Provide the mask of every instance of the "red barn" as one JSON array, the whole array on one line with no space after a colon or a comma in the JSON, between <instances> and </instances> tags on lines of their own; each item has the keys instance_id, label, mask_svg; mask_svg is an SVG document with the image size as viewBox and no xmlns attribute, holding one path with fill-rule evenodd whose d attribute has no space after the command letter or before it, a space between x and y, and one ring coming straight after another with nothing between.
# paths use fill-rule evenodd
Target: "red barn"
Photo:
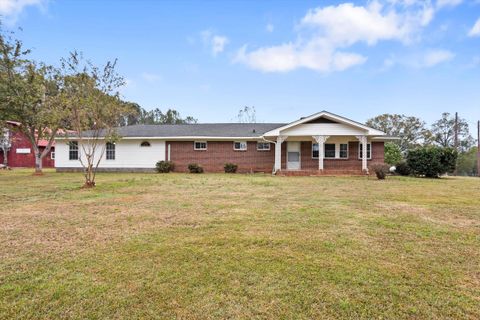
<instances>
[{"instance_id":1,"label":"red barn","mask_svg":"<svg viewBox=\"0 0 480 320\"><path fill-rule=\"evenodd\" d=\"M31 142L23 133L16 129L22 124L12 121L7 121L7 125L10 126L9 131L11 139L11 146L7 154L8 167L24 167L35 168L35 157ZM53 168L54 166L55 147L53 145L49 153L43 159L43 168ZM45 140L40 140L38 144L41 153L49 143ZM4 155L2 150L0 147L0 164L4 163Z\"/></svg>"}]
</instances>

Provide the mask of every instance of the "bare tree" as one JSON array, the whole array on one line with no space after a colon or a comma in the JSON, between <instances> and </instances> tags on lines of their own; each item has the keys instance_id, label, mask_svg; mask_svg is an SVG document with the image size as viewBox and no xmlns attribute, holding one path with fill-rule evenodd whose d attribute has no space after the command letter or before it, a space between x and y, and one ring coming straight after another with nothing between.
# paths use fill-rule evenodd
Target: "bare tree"
<instances>
[{"instance_id":1,"label":"bare tree","mask_svg":"<svg viewBox=\"0 0 480 320\"><path fill-rule=\"evenodd\" d=\"M237 117L239 123L256 123L256 111L254 106L250 107L249 106L245 106L244 108L239 110Z\"/></svg>"},{"instance_id":2,"label":"bare tree","mask_svg":"<svg viewBox=\"0 0 480 320\"><path fill-rule=\"evenodd\" d=\"M117 134L115 129L121 116L128 112L128 106L120 100L118 89L124 85L124 79L116 73L116 61L106 63L104 67L100 68L83 59L82 55L73 51L67 59L63 59L61 65L63 83L61 87L61 96L68 106L69 114L69 124L76 133L68 135L68 141L77 143L80 150L79 161L84 169L85 187L89 188L95 186L96 173L105 153L107 143L114 143L120 138Z\"/></svg>"}]
</instances>

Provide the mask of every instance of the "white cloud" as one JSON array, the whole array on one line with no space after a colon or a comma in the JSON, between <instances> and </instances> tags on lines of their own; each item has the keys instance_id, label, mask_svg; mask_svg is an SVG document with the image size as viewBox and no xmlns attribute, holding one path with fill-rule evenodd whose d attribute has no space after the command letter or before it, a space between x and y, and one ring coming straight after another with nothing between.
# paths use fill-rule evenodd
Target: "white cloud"
<instances>
[{"instance_id":1,"label":"white cloud","mask_svg":"<svg viewBox=\"0 0 480 320\"><path fill-rule=\"evenodd\" d=\"M159 80L161 80L161 76L157 74L145 72L144 71L141 75L142 79L148 82L155 82Z\"/></svg>"},{"instance_id":2,"label":"white cloud","mask_svg":"<svg viewBox=\"0 0 480 320\"><path fill-rule=\"evenodd\" d=\"M381 41L399 41L406 44L415 41L421 29L430 23L434 15L434 10L429 1L406 0L402 1L392 0L385 5L375 0L370 2L365 6L357 6L351 3L346 3L333 6L328 6L309 10L301 20L297 28L299 34L296 41L269 47L263 47L250 51L244 46L238 51L234 61L243 63L252 68L266 72L285 72L301 68L306 68L321 72L341 71L366 62L367 57L357 53L349 52L348 48L358 43L362 43L372 46Z\"/></svg>"},{"instance_id":3,"label":"white cloud","mask_svg":"<svg viewBox=\"0 0 480 320\"><path fill-rule=\"evenodd\" d=\"M298 68L308 68L320 72L341 71L349 68L355 65L362 64L368 59L362 55L346 52L337 52L325 44L312 42L304 46L289 43L278 46L263 48L247 53L245 45L238 53L234 61L243 63L254 69L260 70L266 72L286 72L294 70Z\"/></svg>"},{"instance_id":4,"label":"white cloud","mask_svg":"<svg viewBox=\"0 0 480 320\"><path fill-rule=\"evenodd\" d=\"M439 8L448 7L453 7L459 5L464 1L462 0L437 0L437 7Z\"/></svg>"},{"instance_id":5,"label":"white cloud","mask_svg":"<svg viewBox=\"0 0 480 320\"><path fill-rule=\"evenodd\" d=\"M447 50L438 49L436 50L431 50L425 53L421 62L419 66L424 67L432 67L438 64L446 62L452 60L455 56L456 55Z\"/></svg>"},{"instance_id":6,"label":"white cloud","mask_svg":"<svg viewBox=\"0 0 480 320\"><path fill-rule=\"evenodd\" d=\"M225 47L229 42L229 40L226 36L222 36L214 34L211 30L205 30L201 32L201 34L202 40L205 46L209 47L213 56L217 56L220 53L224 51Z\"/></svg>"},{"instance_id":7,"label":"white cloud","mask_svg":"<svg viewBox=\"0 0 480 320\"><path fill-rule=\"evenodd\" d=\"M270 23L268 23L266 27L266 31L270 33L272 33L274 30L274 25Z\"/></svg>"},{"instance_id":8,"label":"white cloud","mask_svg":"<svg viewBox=\"0 0 480 320\"><path fill-rule=\"evenodd\" d=\"M474 25L470 30L467 36L474 37L480 36L480 17L475 23Z\"/></svg>"},{"instance_id":9,"label":"white cloud","mask_svg":"<svg viewBox=\"0 0 480 320\"><path fill-rule=\"evenodd\" d=\"M301 26L312 26L317 28L324 36L341 45L350 45L357 42L364 42L369 45L373 45L382 40L399 40L407 42L415 31L421 26L428 24L431 20L432 12L430 7L426 7L419 11L414 13L399 14L393 9L386 9L378 2L374 1L365 7L347 3L310 10L301 22Z\"/></svg>"},{"instance_id":10,"label":"white cloud","mask_svg":"<svg viewBox=\"0 0 480 320\"><path fill-rule=\"evenodd\" d=\"M4 17L4 22L9 25L14 25L22 11L23 11L25 7L30 6L36 6L42 10L44 10L48 0L0 0L0 16Z\"/></svg>"}]
</instances>

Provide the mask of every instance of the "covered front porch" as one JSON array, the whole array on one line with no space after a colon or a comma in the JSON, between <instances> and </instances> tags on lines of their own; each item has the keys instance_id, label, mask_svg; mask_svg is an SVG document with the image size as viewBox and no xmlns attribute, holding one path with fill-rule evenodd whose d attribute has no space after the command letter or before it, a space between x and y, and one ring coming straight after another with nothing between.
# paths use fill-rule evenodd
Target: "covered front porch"
<instances>
[{"instance_id":1,"label":"covered front porch","mask_svg":"<svg viewBox=\"0 0 480 320\"><path fill-rule=\"evenodd\" d=\"M366 136L327 136L323 135L311 136L288 136L282 135L277 137L275 144L275 163L274 170L276 174L283 175L359 175L368 173L368 165L372 160L378 162L383 162L383 142L370 141Z\"/></svg>"},{"instance_id":2,"label":"covered front porch","mask_svg":"<svg viewBox=\"0 0 480 320\"><path fill-rule=\"evenodd\" d=\"M263 134L264 139L275 144L274 174L298 175L302 173L306 175L345 174L369 174L369 163L375 162L384 163L384 142L386 137L385 133L357 122L326 111L323 111L303 118Z\"/></svg>"}]
</instances>

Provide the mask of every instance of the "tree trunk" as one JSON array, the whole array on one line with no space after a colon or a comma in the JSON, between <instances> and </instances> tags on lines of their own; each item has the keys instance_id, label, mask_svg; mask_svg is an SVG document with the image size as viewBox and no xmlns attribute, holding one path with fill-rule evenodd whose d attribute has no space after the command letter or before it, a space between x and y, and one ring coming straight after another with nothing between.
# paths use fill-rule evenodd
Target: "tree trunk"
<instances>
[{"instance_id":1,"label":"tree trunk","mask_svg":"<svg viewBox=\"0 0 480 320\"><path fill-rule=\"evenodd\" d=\"M6 167L4 168L8 168L8 152L6 148L2 148L3 152L3 165Z\"/></svg>"},{"instance_id":2,"label":"tree trunk","mask_svg":"<svg viewBox=\"0 0 480 320\"><path fill-rule=\"evenodd\" d=\"M41 155L38 149L36 148L34 148L35 162L35 175L42 175L43 173L42 168L43 170L43 167Z\"/></svg>"},{"instance_id":3,"label":"tree trunk","mask_svg":"<svg viewBox=\"0 0 480 320\"><path fill-rule=\"evenodd\" d=\"M91 188L95 187L95 181L94 174L93 169L94 171L93 164L90 163L90 157L88 161L89 162L85 168L85 182L83 187L86 188Z\"/></svg>"}]
</instances>

